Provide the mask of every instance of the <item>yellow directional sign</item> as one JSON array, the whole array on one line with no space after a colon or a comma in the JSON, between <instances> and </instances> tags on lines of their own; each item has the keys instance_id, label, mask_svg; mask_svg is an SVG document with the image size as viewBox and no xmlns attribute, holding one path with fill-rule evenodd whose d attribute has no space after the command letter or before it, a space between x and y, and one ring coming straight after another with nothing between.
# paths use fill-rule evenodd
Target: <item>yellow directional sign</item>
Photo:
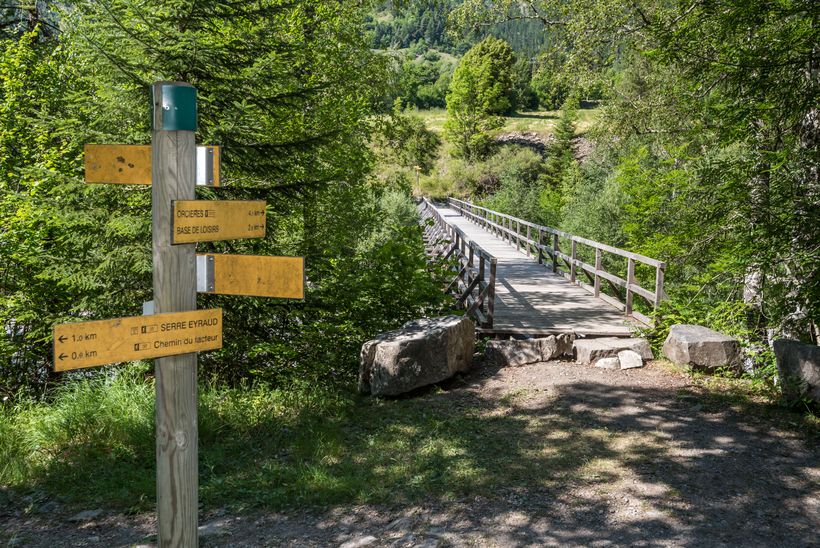
<instances>
[{"instance_id":1,"label":"yellow directional sign","mask_svg":"<svg viewBox=\"0 0 820 548\"><path fill-rule=\"evenodd\" d=\"M178 244L248 238L260 238L265 236L265 201L229 201L207 200L177 200L172 202L172 244Z\"/></svg>"},{"instance_id":2,"label":"yellow directional sign","mask_svg":"<svg viewBox=\"0 0 820 548\"><path fill-rule=\"evenodd\" d=\"M84 146L85 179L86 183L101 183L150 185L152 181L152 161L150 145L92 145Z\"/></svg>"},{"instance_id":3,"label":"yellow directional sign","mask_svg":"<svg viewBox=\"0 0 820 548\"><path fill-rule=\"evenodd\" d=\"M304 284L305 278L303 257L258 256L217 254L197 254L197 290L201 292L231 295L240 295L298 299L304 299Z\"/></svg>"},{"instance_id":4,"label":"yellow directional sign","mask_svg":"<svg viewBox=\"0 0 820 548\"><path fill-rule=\"evenodd\" d=\"M155 358L179 354L218 349L222 347L222 308L200 310L55 325L53 329L55 372L127 361Z\"/></svg>"},{"instance_id":5,"label":"yellow directional sign","mask_svg":"<svg viewBox=\"0 0 820 548\"><path fill-rule=\"evenodd\" d=\"M148 185L152 185L152 149L150 145L90 144L84 146L85 183L94 183ZM222 187L220 180L220 150L218 146L196 146L196 186Z\"/></svg>"}]
</instances>

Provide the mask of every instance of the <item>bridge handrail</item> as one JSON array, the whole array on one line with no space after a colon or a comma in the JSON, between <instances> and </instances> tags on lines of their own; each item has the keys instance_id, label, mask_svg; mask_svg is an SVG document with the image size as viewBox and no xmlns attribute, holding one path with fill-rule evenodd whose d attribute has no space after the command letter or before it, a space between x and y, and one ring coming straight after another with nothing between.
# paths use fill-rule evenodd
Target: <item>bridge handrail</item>
<instances>
[{"instance_id":1,"label":"bridge handrail","mask_svg":"<svg viewBox=\"0 0 820 548\"><path fill-rule=\"evenodd\" d=\"M474 317L481 328L491 329L493 325L497 258L473 241L460 229L445 220L427 198L423 198L419 205L422 220L433 219L432 223L425 228L425 235L433 247L433 252L446 260L455 253L457 258L456 276L447 287L445 291L455 293L459 305L467 309L465 314Z\"/></svg>"},{"instance_id":2,"label":"bridge handrail","mask_svg":"<svg viewBox=\"0 0 820 548\"><path fill-rule=\"evenodd\" d=\"M512 244L514 240L517 249L521 250L523 244L529 257L535 250L539 263L543 263L544 254L552 259L552 271L565 277L572 283L578 285L633 317L647 324L653 323L651 318L633 309L633 295L638 294L655 309L665 297L663 286L666 263L655 259L571 234L554 228L534 223L451 197L447 200L451 207L475 223L487 228ZM603 269L602 251L627 259L627 278L624 279ZM635 275L635 262L655 268L655 282L654 292L638 285ZM595 265L591 265L579 259L577 253L577 244L585 245L595 250ZM570 241L571 254L563 253L559 246L559 237ZM606 281L618 298L612 297L601 292L601 280ZM588 285L577 278L578 270L592 283ZM552 245L545 244L543 239L552 235ZM562 261L570 270L565 269L558 261ZM621 296L621 288L625 289L625 296ZM533 230L537 235L537 240L533 239Z\"/></svg>"}]
</instances>

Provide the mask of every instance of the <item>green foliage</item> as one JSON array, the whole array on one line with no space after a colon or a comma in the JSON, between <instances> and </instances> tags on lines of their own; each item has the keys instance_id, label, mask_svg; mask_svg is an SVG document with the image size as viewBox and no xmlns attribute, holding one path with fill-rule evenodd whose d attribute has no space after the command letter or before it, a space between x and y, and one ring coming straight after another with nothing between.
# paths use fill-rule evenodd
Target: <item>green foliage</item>
<instances>
[{"instance_id":1,"label":"green foliage","mask_svg":"<svg viewBox=\"0 0 820 548\"><path fill-rule=\"evenodd\" d=\"M540 177L545 173L542 159L538 153L526 148L508 146L501 148L498 152L481 163L479 168L484 176L477 182L481 185L473 190L480 195L493 192L482 204L486 207L535 222L545 221L538 202L541 191Z\"/></svg>"},{"instance_id":2,"label":"green foliage","mask_svg":"<svg viewBox=\"0 0 820 548\"><path fill-rule=\"evenodd\" d=\"M51 326L58 322L137 315L142 302L151 298L150 229L150 190L81 183L81 148L88 142L146 143L149 138L149 84L158 79L186 79L198 89L199 141L223 145L223 174L231 185L218 190L198 189L200 199L264 199L268 201L267 238L199 245L202 251L270 255L305 255L308 284L306 302L208 295L199 297L199 307L221 306L225 311L224 349L200 356L202 374L236 382L254 376L284 383L297 376L327 382L348 382L354 376L358 346L364 339L437 307L442 299L423 266L418 228L396 220L397 210L381 206L381 193L365 182L374 160L368 144L374 107L384 94L385 60L371 52L361 32L363 9L331 1L286 3L270 0L247 7L217 2L106 2L78 2L62 14L60 41L38 41L36 32L4 44L0 61L0 207L0 322L9 337L0 338L0 359L11 365L0 370L0 393L7 398L27 388L39 394L63 377L51 374ZM418 152L432 141L409 121L407 139L426 138ZM382 241L386 229L394 240Z\"/></svg>"},{"instance_id":3,"label":"green foliage","mask_svg":"<svg viewBox=\"0 0 820 548\"><path fill-rule=\"evenodd\" d=\"M442 59L433 52L428 52L423 55L416 56L412 54L405 58L400 58L394 63L395 77L394 92L390 95L396 100L400 100L405 106L423 109L436 108L442 108L446 106L446 96L455 66L454 62Z\"/></svg>"},{"instance_id":4,"label":"green foliage","mask_svg":"<svg viewBox=\"0 0 820 548\"><path fill-rule=\"evenodd\" d=\"M437 157L441 141L437 134L426 128L423 120L417 116L403 111L401 101L397 99L392 114L385 119L383 128L376 141L387 150L387 161L406 168L417 169L426 175L430 172Z\"/></svg>"},{"instance_id":5,"label":"green foliage","mask_svg":"<svg viewBox=\"0 0 820 548\"><path fill-rule=\"evenodd\" d=\"M5 331L0 346L0 361L7 365L0 369L0 392L6 398L25 388L46 386L50 379L47 370L51 362L51 324L92 310L106 316L127 309L134 314L145 297L144 287L150 281L150 222L143 214L150 209L150 196L142 191L123 198L116 190L83 185L79 177L82 144L90 139L98 123L84 102L90 88L83 77L84 64L74 59L69 49L52 42L38 42L36 31L5 43L0 54L0 255L0 324Z\"/></svg>"},{"instance_id":6,"label":"green foliage","mask_svg":"<svg viewBox=\"0 0 820 548\"><path fill-rule=\"evenodd\" d=\"M512 108L512 68L514 57L512 50L505 42L488 37L465 54L455 71L447 98L447 108L448 118L444 126L445 134L454 146L455 155L475 160L488 152L490 141L488 132L503 125L499 116Z\"/></svg>"},{"instance_id":7,"label":"green foliage","mask_svg":"<svg viewBox=\"0 0 820 548\"><path fill-rule=\"evenodd\" d=\"M577 97L571 95L564 103L559 120L554 133L554 138L547 148L547 165L545 169L544 181L547 191L553 191L558 188L567 171L575 163L573 145L576 131L577 109Z\"/></svg>"}]
</instances>

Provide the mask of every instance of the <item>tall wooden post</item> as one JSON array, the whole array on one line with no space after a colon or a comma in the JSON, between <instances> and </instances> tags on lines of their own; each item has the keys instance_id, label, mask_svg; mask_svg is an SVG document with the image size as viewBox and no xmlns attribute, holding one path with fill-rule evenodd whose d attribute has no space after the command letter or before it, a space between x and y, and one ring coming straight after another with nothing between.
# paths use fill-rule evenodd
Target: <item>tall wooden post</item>
<instances>
[{"instance_id":1,"label":"tall wooden post","mask_svg":"<svg viewBox=\"0 0 820 548\"><path fill-rule=\"evenodd\" d=\"M196 267L195 244L171 245L172 217L172 200L190 200L195 198L196 149L195 145L196 113L195 89L188 84L176 82L160 82L153 85L152 179L152 223L154 304L156 313L196 310ZM155 359L156 397L156 443L158 542L160 547L197 546L198 496L197 363L197 353L190 353Z\"/></svg>"}]
</instances>

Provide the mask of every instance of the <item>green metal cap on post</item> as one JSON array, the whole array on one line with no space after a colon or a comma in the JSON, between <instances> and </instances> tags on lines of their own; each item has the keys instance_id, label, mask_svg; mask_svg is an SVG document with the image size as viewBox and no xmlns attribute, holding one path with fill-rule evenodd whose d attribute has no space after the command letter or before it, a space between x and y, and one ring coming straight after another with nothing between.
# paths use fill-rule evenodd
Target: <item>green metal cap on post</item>
<instances>
[{"instance_id":1,"label":"green metal cap on post","mask_svg":"<svg viewBox=\"0 0 820 548\"><path fill-rule=\"evenodd\" d=\"M195 131L197 127L197 107L196 88L186 83L174 82L161 83L162 105L161 127L156 129L167 131Z\"/></svg>"}]
</instances>

